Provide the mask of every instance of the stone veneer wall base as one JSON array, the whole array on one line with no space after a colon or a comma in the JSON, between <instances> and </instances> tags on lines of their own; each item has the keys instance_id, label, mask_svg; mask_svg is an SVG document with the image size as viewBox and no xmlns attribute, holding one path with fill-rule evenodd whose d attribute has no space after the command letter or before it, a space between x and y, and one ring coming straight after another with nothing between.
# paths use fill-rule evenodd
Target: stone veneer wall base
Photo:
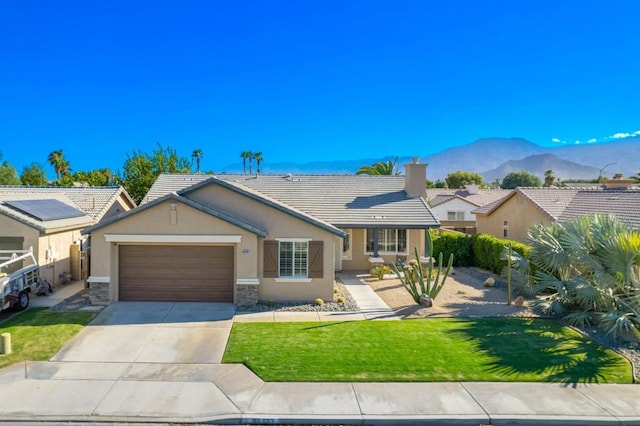
<instances>
[{"instance_id":1,"label":"stone veneer wall base","mask_svg":"<svg viewBox=\"0 0 640 426\"><path fill-rule=\"evenodd\" d=\"M106 305L110 304L109 287L109 282L89 282L89 292L90 300L92 305Z\"/></svg>"},{"instance_id":2,"label":"stone veneer wall base","mask_svg":"<svg viewBox=\"0 0 640 426\"><path fill-rule=\"evenodd\" d=\"M258 289L259 285L255 284L237 284L236 299L237 305L254 305L258 303Z\"/></svg>"}]
</instances>

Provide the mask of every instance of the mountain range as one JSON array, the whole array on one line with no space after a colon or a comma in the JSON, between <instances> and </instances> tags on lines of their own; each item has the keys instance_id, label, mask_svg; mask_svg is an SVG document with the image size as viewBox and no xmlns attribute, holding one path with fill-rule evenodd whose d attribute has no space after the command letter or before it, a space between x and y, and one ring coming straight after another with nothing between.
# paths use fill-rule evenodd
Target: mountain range
<instances>
[{"instance_id":1,"label":"mountain range","mask_svg":"<svg viewBox=\"0 0 640 426\"><path fill-rule=\"evenodd\" d=\"M557 179L595 179L600 175L611 176L615 173L622 173L626 177L640 172L640 137L631 137L612 141L588 144L562 145L551 147L544 147L521 138L485 138L462 146L446 149L436 153L423 156L419 156L420 162L429 164L427 169L428 179L433 180L444 179L450 172L461 170L479 173L489 182L497 179L501 180L508 172L525 170L542 178L546 170L552 170ZM354 174L360 166L395 158L392 155L381 158L365 158L353 160L320 161L304 163L281 162L275 163L264 162L261 167L263 173L274 174L281 173L304 174ZM400 166L411 161L411 157L400 157L398 162ZM229 170L237 169L237 165L229 166Z\"/></svg>"}]
</instances>

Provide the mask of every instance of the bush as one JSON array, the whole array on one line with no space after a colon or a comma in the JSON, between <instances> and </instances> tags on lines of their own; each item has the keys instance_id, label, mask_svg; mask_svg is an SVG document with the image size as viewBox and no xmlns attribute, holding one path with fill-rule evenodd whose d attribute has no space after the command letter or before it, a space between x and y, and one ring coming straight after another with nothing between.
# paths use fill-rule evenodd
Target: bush
<instances>
[{"instance_id":1,"label":"bush","mask_svg":"<svg viewBox=\"0 0 640 426\"><path fill-rule=\"evenodd\" d=\"M379 280L383 280L385 274L389 274L393 271L386 265L379 265L371 270L370 273L374 277Z\"/></svg>"},{"instance_id":2,"label":"bush","mask_svg":"<svg viewBox=\"0 0 640 426\"><path fill-rule=\"evenodd\" d=\"M454 262L453 266L457 267L470 266L475 265L471 241L471 237L461 233L443 230L430 230L433 243L433 252L432 257L436 258L441 251L445 260L452 254L454 255Z\"/></svg>"},{"instance_id":3,"label":"bush","mask_svg":"<svg viewBox=\"0 0 640 426\"><path fill-rule=\"evenodd\" d=\"M471 238L472 244L472 250L476 265L483 269L491 271L495 273L500 274L506 265L506 260L501 260L501 254L504 248L508 246L510 240L500 239L488 234L476 234ZM526 257L528 256L529 247L516 241L511 241L513 251L517 252Z\"/></svg>"},{"instance_id":4,"label":"bush","mask_svg":"<svg viewBox=\"0 0 640 426\"><path fill-rule=\"evenodd\" d=\"M318 306L320 306L324 305L325 302L324 301L322 298L318 298L315 300L315 304Z\"/></svg>"}]
</instances>

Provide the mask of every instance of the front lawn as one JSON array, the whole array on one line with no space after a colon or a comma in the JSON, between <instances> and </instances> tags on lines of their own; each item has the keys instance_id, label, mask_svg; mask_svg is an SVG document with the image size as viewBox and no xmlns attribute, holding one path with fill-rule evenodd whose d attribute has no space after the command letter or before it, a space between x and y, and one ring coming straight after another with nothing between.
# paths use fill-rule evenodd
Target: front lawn
<instances>
[{"instance_id":1,"label":"front lawn","mask_svg":"<svg viewBox=\"0 0 640 426\"><path fill-rule=\"evenodd\" d=\"M13 353L8 355L0 354L0 368L27 360L36 361L49 359L62 348L64 344L76 334L94 318L96 314L89 312L53 312L43 308L32 308L0 324L0 334L7 332L11 333Z\"/></svg>"},{"instance_id":2,"label":"front lawn","mask_svg":"<svg viewBox=\"0 0 640 426\"><path fill-rule=\"evenodd\" d=\"M468 381L495 381L632 383L632 368L628 360L570 329L550 320L507 318L478 318L470 319L441 318L394 321L373 321L294 323L234 323L223 361L227 363L244 363L265 381L357 382Z\"/></svg>"}]
</instances>

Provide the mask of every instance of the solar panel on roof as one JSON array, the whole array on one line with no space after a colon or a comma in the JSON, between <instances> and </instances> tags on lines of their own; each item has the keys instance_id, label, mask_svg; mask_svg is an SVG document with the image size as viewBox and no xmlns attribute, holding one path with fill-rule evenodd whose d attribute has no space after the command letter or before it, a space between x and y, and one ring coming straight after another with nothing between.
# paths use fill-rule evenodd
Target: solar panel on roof
<instances>
[{"instance_id":1,"label":"solar panel on roof","mask_svg":"<svg viewBox=\"0 0 640 426\"><path fill-rule=\"evenodd\" d=\"M40 199L38 200L24 200L4 201L5 204L22 213L32 217L40 221L47 221L85 216L85 213L67 204L55 199Z\"/></svg>"}]
</instances>

